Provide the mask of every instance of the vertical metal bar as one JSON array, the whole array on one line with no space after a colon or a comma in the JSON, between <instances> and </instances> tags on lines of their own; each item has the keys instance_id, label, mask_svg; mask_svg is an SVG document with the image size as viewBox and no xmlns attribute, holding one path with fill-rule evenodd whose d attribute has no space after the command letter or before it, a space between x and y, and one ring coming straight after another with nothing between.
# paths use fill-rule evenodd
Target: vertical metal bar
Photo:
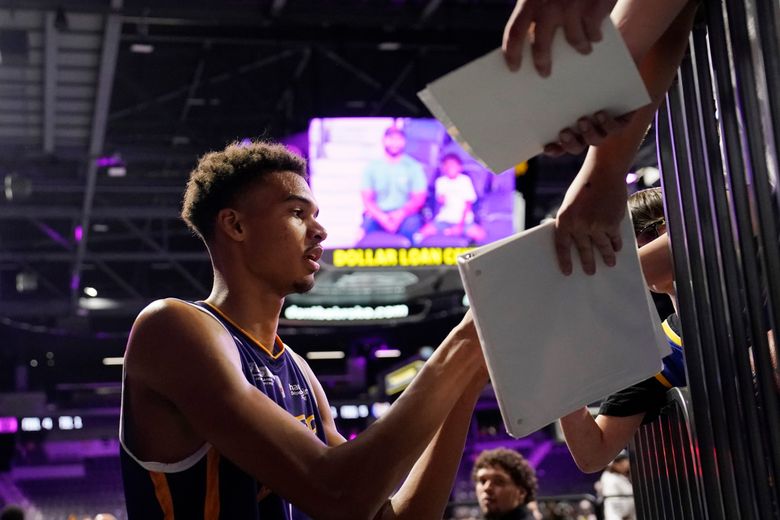
<instances>
[{"instance_id":1,"label":"vertical metal bar","mask_svg":"<svg viewBox=\"0 0 780 520\"><path fill-rule=\"evenodd\" d=\"M687 519L691 519L695 518L694 509L694 497L698 496L697 476L690 466L687 454L689 448L689 444L686 433L687 427L684 418L677 403L673 403L670 407L671 422L673 426L672 439L676 464L676 470L678 477L681 481L682 494L681 499L681 507L683 511L683 518Z\"/></svg>"},{"instance_id":2,"label":"vertical metal bar","mask_svg":"<svg viewBox=\"0 0 780 520\"><path fill-rule=\"evenodd\" d=\"M697 109L697 135L701 135L702 144L707 147L702 158L707 162L707 171L694 170L694 183L702 189L708 187L709 201L702 200L701 205L708 204L714 226L712 230L716 235L719 248L717 257L720 261L720 293L728 314L721 324L727 327L728 342L734 362L732 375L737 379L736 396L741 406L741 414L738 421L739 429L745 437L744 442L750 454L748 468L752 473L752 484L760 511L766 511L772 500L764 454L767 446L766 429L758 414L749 357L748 344L749 331L744 318L745 301L740 286L743 268L737 256L737 247L734 240L720 150L710 68L704 65L708 62L705 31L696 29L692 38L691 70L685 70L686 82L696 91L690 94L697 101L689 106Z\"/></svg>"},{"instance_id":3,"label":"vertical metal bar","mask_svg":"<svg viewBox=\"0 0 780 520\"><path fill-rule=\"evenodd\" d=\"M754 499L755 483L746 465L735 462L747 459L746 434L742 426L738 389L734 379L736 374L731 330L724 300L725 296L719 261L721 254L715 234L715 224L710 206L707 180L712 173L705 157L703 139L699 116L700 104L696 90L696 80L690 60L686 59L681 66L677 95L686 117L679 117L682 126L675 130L684 130L678 141L684 142L690 163L690 175L688 179L678 178L683 190L683 199L689 198L691 204L688 208L687 221L694 225L700 257L696 263L701 267L694 272L693 290L697 300L702 302L698 313L703 345L708 346L701 353L704 359L709 390L719 398L729 419L717 426L726 428L720 435L728 434L724 441L730 449L729 457L723 461L733 468L734 484L738 494L738 510L748 517L756 517L757 505ZM747 349L739 354L747 356Z\"/></svg>"},{"instance_id":4,"label":"vertical metal bar","mask_svg":"<svg viewBox=\"0 0 780 520\"><path fill-rule=\"evenodd\" d=\"M722 412L727 407L720 378L725 375L720 373L716 356L708 350L716 342L711 308L712 303L707 285L706 275L705 254L702 248L700 231L701 224L696 217L696 204L691 180L693 167L688 143L688 129L681 107L681 91L672 88L667 98L677 171L676 182L680 199L690 276L683 279L689 283L678 284L678 288L685 287L680 293L680 301L689 297L693 312L686 313L683 305L681 314L687 366L692 397L696 401L700 389L706 391L711 412L710 416L715 446L713 454L717 459L723 502L729 519L741 519L740 496L745 484L735 473L736 466L729 432L730 424ZM695 328L693 344L688 341L689 332Z\"/></svg>"},{"instance_id":5,"label":"vertical metal bar","mask_svg":"<svg viewBox=\"0 0 780 520\"><path fill-rule=\"evenodd\" d=\"M641 427L629 444L629 452L631 477L634 495L635 509L638 520L642 520L646 517L645 513L647 510L646 500L647 500L642 456L644 456L643 447L641 443Z\"/></svg>"},{"instance_id":6,"label":"vertical metal bar","mask_svg":"<svg viewBox=\"0 0 780 520\"><path fill-rule=\"evenodd\" d=\"M745 110L736 111L738 104L732 82L730 61L722 12L712 9L707 11L707 20L709 31L709 51L717 88L718 110L721 133L724 143L723 152L726 162L730 192L733 206L743 268L745 294L747 298L753 348L757 359L756 366L760 393L763 399L762 410L767 422L767 432L770 442L767 448L772 464L773 482L780 482L780 415L777 395L769 369L767 327L763 320L763 290L759 274L760 256L754 241L751 220L750 198L747 187L746 168L742 147L743 143L751 147L749 166L757 182L767 187L766 166L753 148L758 145L755 125L750 116L745 122ZM767 203L768 189L757 189L759 211L761 247L772 256L778 251L776 233L773 241L768 226L773 227L774 218ZM765 266L769 272L772 312L775 328L779 322L777 314L780 310L780 298L777 278L780 272L772 272L776 259ZM743 87L740 92L740 98L751 97ZM746 142L743 142L741 128L745 130ZM748 106L755 106L748 100Z\"/></svg>"},{"instance_id":7,"label":"vertical metal bar","mask_svg":"<svg viewBox=\"0 0 780 520\"><path fill-rule=\"evenodd\" d=\"M654 454L652 468L655 500L658 505L659 513L661 514L660 518L673 518L668 493L668 483L666 479L665 471L662 469L663 465L663 457L662 440L660 437L660 426L658 421L654 421L653 427L650 431L650 440L652 447L651 452Z\"/></svg>"},{"instance_id":8,"label":"vertical metal bar","mask_svg":"<svg viewBox=\"0 0 780 520\"><path fill-rule=\"evenodd\" d=\"M676 176L675 151L672 147L669 112L665 103L659 109L656 119L656 126L659 161L664 198L668 232L672 245L672 254L675 267L675 277L677 281L678 301L681 316L696 316L689 280L691 280L688 253L687 240L683 227L684 220ZM699 359L686 355L688 379L691 394L696 396L693 411L693 422L698 442L699 450L697 454L702 471L703 485L703 502L706 517L714 520L726 518L718 477L718 468L715 457L715 444L708 392L700 373L701 368ZM684 328L686 353L693 352L690 346L699 344L698 328L694 320L689 319L690 325ZM695 370L696 376L690 377Z\"/></svg>"},{"instance_id":9,"label":"vertical metal bar","mask_svg":"<svg viewBox=\"0 0 780 520\"><path fill-rule=\"evenodd\" d=\"M681 480L682 468L678 466L675 450L675 438L673 434L674 427L673 418L672 419L666 411L659 419L659 429L662 435L663 443L663 453L664 467L670 495L671 506L674 512L674 518L684 518L683 503L684 494L681 484Z\"/></svg>"}]
</instances>

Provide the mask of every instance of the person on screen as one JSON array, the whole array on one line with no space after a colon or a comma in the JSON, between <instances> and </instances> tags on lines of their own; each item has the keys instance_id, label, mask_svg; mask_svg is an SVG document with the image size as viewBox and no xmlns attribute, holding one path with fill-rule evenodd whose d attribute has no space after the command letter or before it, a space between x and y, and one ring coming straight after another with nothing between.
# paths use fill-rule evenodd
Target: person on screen
<instances>
[{"instance_id":1,"label":"person on screen","mask_svg":"<svg viewBox=\"0 0 780 520\"><path fill-rule=\"evenodd\" d=\"M422 222L420 211L426 202L428 185L426 174L418 162L405 153L406 138L402 129L392 125L383 134L384 157L369 163L362 176L361 194L365 209L363 228L366 234L377 231L402 235L411 241L414 234L420 229Z\"/></svg>"},{"instance_id":2,"label":"person on screen","mask_svg":"<svg viewBox=\"0 0 780 520\"><path fill-rule=\"evenodd\" d=\"M547 0L517 0L516 6L505 27L502 47L508 66L514 70L520 68L525 42L530 41L534 66L543 77L550 74L553 61L551 52L553 37L558 29L563 30L568 42L581 53L590 53L593 43L601 40L601 25L610 14L639 70L651 98L651 103L635 112L630 118L614 118L603 112L581 118L559 133L559 141L545 146L545 153L555 156L565 153L578 154L588 149L585 162L568 190L556 219L555 242L559 266L564 274L572 273L572 249L576 249L584 271L589 274L595 273L594 255L599 254L607 265L615 265L615 253L621 249L619 225L625 213L627 192L624 179L656 111L673 80L686 48L698 2L687 0Z\"/></svg>"},{"instance_id":3,"label":"person on screen","mask_svg":"<svg viewBox=\"0 0 780 520\"><path fill-rule=\"evenodd\" d=\"M474 464L472 471L472 477L480 509L486 520L535 520L535 514L528 506L535 500L538 489L538 484L535 471L524 457L516 451L505 448L497 448L481 452Z\"/></svg>"},{"instance_id":4,"label":"person on screen","mask_svg":"<svg viewBox=\"0 0 780 520\"><path fill-rule=\"evenodd\" d=\"M627 444L641 425L653 421L666 403L666 393L671 387L686 386L680 320L675 312L664 321L662 326L672 352L663 359L664 370L655 376L612 395L602 402L598 417L594 419L586 406L560 419L562 430L569 449L577 465L582 471L590 473L602 470ZM629 208L633 222L644 278L652 292L667 294L671 300L676 312L677 304L674 282L674 273L664 214L661 188L651 188L634 193L629 199Z\"/></svg>"},{"instance_id":5,"label":"person on screen","mask_svg":"<svg viewBox=\"0 0 780 520\"><path fill-rule=\"evenodd\" d=\"M132 327L125 355L120 423L121 463L129 519L198 518L284 520L355 518L403 519L441 518L458 468L474 406L489 377L470 312L454 327L405 391L380 418L349 443L338 433L325 392L307 363L276 335L285 296L312 289L327 233L317 220L319 209L307 183L306 162L276 143L254 142L244 146L237 143L203 156L189 177L181 217L206 246L213 265L213 290L204 301L189 302L173 298L154 301L141 312Z\"/></svg>"},{"instance_id":6,"label":"person on screen","mask_svg":"<svg viewBox=\"0 0 780 520\"><path fill-rule=\"evenodd\" d=\"M477 196L471 178L463 172L463 163L459 155L451 153L444 156L440 162L440 170L442 174L435 180L435 198L439 206L436 214L432 222L428 222L414 237L416 243L422 242L425 238L437 234L453 237L466 237L475 243L481 243L486 235L485 230L476 222L473 207L477 200Z\"/></svg>"}]
</instances>

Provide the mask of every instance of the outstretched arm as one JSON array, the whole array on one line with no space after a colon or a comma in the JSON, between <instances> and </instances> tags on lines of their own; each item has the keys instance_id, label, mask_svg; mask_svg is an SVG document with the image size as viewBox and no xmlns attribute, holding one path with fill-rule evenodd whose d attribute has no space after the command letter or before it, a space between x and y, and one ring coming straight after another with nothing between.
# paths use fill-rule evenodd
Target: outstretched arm
<instances>
[{"instance_id":1,"label":"outstretched arm","mask_svg":"<svg viewBox=\"0 0 780 520\"><path fill-rule=\"evenodd\" d=\"M687 39L693 22L696 5L690 2L673 23L645 55L641 64L640 71L652 99L651 104L637 111L626 127L607 138L599 146L590 148L580 171L567 192L557 217L555 243L560 268L566 275L572 272L571 247L577 248L585 273L595 273L594 247L608 265L615 265L615 253L622 247L619 232L619 226L625 212L627 194L625 176L631 165L657 109L674 78L687 46ZM630 17L631 24L625 26L641 26L640 21ZM641 53L642 47L637 43L634 47Z\"/></svg>"},{"instance_id":2,"label":"outstretched arm","mask_svg":"<svg viewBox=\"0 0 780 520\"><path fill-rule=\"evenodd\" d=\"M383 511L381 520L411 520L429 518L442 518L462 455L469 426L475 405L481 391L487 382L487 372L478 375L465 385L463 393L432 441L414 466L408 478Z\"/></svg>"},{"instance_id":3,"label":"outstretched arm","mask_svg":"<svg viewBox=\"0 0 780 520\"><path fill-rule=\"evenodd\" d=\"M592 473L602 470L629 442L641 424L645 414L642 413L625 417L618 417L599 415L595 420L586 407L584 407L560 419L561 425L567 445L572 456L580 470L586 473Z\"/></svg>"}]
</instances>

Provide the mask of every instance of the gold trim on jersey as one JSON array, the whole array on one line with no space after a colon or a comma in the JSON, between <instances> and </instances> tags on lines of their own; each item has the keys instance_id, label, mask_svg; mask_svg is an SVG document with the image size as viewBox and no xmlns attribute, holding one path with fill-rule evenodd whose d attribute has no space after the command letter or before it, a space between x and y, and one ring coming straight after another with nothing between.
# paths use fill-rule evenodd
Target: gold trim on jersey
<instances>
[{"instance_id":1,"label":"gold trim on jersey","mask_svg":"<svg viewBox=\"0 0 780 520\"><path fill-rule=\"evenodd\" d=\"M165 473L150 471L149 474L153 484L155 495L164 515L164 520L174 520L174 513L172 497Z\"/></svg>"},{"instance_id":2,"label":"gold trim on jersey","mask_svg":"<svg viewBox=\"0 0 780 520\"><path fill-rule=\"evenodd\" d=\"M677 347L682 347L682 339L671 327L668 323L668 320L666 320L662 323L662 327L668 339L672 341Z\"/></svg>"},{"instance_id":3,"label":"gold trim on jersey","mask_svg":"<svg viewBox=\"0 0 780 520\"><path fill-rule=\"evenodd\" d=\"M206 492L204 506L204 520L219 520L220 510L219 471L220 455L213 446L207 453Z\"/></svg>"},{"instance_id":4,"label":"gold trim on jersey","mask_svg":"<svg viewBox=\"0 0 780 520\"><path fill-rule=\"evenodd\" d=\"M240 326L218 308L206 302L202 302L212 310L240 331L253 343L269 355L273 359L277 359L285 352L285 345L277 334L275 340L275 344L279 349L277 353L275 353L258 340L250 333Z\"/></svg>"}]
</instances>

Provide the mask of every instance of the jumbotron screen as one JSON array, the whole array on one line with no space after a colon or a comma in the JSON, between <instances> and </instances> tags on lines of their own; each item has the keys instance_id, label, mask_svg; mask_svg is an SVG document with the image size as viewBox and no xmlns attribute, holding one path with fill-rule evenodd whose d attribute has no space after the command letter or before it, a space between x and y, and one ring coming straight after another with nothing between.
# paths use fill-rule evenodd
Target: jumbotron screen
<instances>
[{"instance_id":1,"label":"jumbotron screen","mask_svg":"<svg viewBox=\"0 0 780 520\"><path fill-rule=\"evenodd\" d=\"M466 250L513 234L514 175L493 175L452 140L440 123L434 119L378 118L321 118L311 120L308 133L311 186L320 207L320 221L329 233L323 245L329 251L325 258L338 267L372 267L454 265L456 256Z\"/></svg>"}]
</instances>

